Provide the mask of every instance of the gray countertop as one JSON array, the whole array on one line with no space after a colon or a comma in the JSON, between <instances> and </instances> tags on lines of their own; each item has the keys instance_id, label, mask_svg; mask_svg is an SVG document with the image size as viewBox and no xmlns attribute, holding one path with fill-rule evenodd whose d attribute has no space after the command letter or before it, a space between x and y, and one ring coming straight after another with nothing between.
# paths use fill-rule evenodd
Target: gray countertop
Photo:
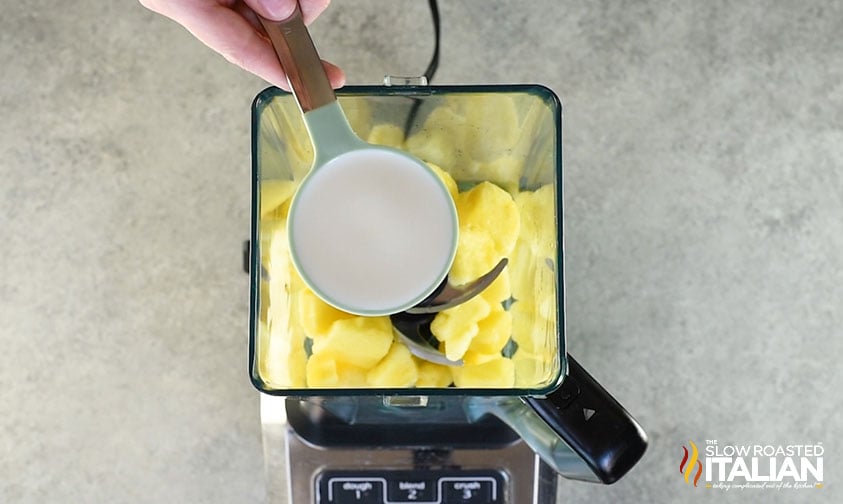
<instances>
[{"instance_id":1,"label":"gray countertop","mask_svg":"<svg viewBox=\"0 0 843 504\"><path fill-rule=\"evenodd\" d=\"M843 477L836 464L843 435L843 85L843 2L484 2L473 0L442 4L443 40L438 83L540 82L554 89L564 102L565 216L568 349L645 427L652 443L641 464L611 487L562 481L563 502L841 502ZM0 346L0 503L263 502L265 493L257 394L247 379L247 276L241 271L241 245L249 230L249 106L265 83L226 63L179 27L131 2L12 2L0 19ZM384 74L421 74L432 46L426 2L337 1L312 27L322 55L347 69L349 83L378 83ZM694 440L701 448L707 439L726 444L821 444L826 447L824 489L723 491L687 485L679 471L683 446Z\"/></svg>"}]
</instances>

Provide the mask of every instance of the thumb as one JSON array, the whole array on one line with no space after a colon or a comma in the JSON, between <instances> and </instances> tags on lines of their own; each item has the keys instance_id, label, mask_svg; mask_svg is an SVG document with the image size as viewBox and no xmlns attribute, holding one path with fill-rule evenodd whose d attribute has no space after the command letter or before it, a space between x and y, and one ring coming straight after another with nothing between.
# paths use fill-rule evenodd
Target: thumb
<instances>
[{"instance_id":1,"label":"thumb","mask_svg":"<svg viewBox=\"0 0 843 504\"><path fill-rule=\"evenodd\" d=\"M276 21L281 21L290 17L295 10L297 4L297 0L243 0L247 5L259 15L269 20Z\"/></svg>"}]
</instances>

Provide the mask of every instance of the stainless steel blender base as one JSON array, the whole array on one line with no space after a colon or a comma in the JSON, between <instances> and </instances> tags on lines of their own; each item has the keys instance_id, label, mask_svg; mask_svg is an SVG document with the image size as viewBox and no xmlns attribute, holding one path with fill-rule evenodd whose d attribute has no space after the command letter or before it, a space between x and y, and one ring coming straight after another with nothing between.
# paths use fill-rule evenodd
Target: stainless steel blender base
<instances>
[{"instance_id":1,"label":"stainless steel blender base","mask_svg":"<svg viewBox=\"0 0 843 504\"><path fill-rule=\"evenodd\" d=\"M427 503L472 503L495 504L524 503L545 504L555 502L556 476L523 441L498 449L453 450L441 447L417 448L327 449L308 444L288 426L286 430L288 480L291 488L290 504L329 504L352 503L358 504Z\"/></svg>"},{"instance_id":2,"label":"stainless steel blender base","mask_svg":"<svg viewBox=\"0 0 843 504\"><path fill-rule=\"evenodd\" d=\"M422 446L391 445L387 443L377 446L320 446L308 441L288 423L281 398L262 396L262 428L268 492L267 501L271 504L372 504L424 503L431 504L459 503L508 504L551 504L556 502L557 475L520 439L482 447L458 447L426 443ZM399 429L408 427L392 425Z\"/></svg>"}]
</instances>

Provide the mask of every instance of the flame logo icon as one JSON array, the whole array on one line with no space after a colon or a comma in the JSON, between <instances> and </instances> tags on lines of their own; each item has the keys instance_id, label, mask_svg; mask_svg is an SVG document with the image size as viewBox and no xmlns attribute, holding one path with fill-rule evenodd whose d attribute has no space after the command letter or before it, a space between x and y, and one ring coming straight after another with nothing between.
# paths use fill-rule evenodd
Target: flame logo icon
<instances>
[{"instance_id":1,"label":"flame logo icon","mask_svg":"<svg viewBox=\"0 0 843 504\"><path fill-rule=\"evenodd\" d=\"M696 473L693 479L693 484L695 488L702 474L702 465L699 459L699 453L697 447L693 441L689 441L691 447L690 460L689 458L689 450L683 445L684 455L680 464L680 473L684 475L685 482L690 483L689 479L694 470L696 464Z\"/></svg>"}]
</instances>

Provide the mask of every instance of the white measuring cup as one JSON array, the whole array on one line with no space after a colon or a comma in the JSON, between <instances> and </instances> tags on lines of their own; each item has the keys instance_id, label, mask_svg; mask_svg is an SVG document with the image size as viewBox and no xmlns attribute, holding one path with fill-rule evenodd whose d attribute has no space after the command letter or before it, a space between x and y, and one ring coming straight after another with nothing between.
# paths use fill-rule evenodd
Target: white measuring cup
<instances>
[{"instance_id":1,"label":"white measuring cup","mask_svg":"<svg viewBox=\"0 0 843 504\"><path fill-rule=\"evenodd\" d=\"M293 263L304 282L325 302L345 312L368 316L391 315L415 306L429 296L445 279L452 265L457 248L458 224L456 208L445 184L424 162L400 150L366 143L353 132L337 100L297 5L292 17L279 22L260 19L274 47L300 108L314 148L313 165L294 195L288 214L287 235Z\"/></svg>"}]
</instances>

